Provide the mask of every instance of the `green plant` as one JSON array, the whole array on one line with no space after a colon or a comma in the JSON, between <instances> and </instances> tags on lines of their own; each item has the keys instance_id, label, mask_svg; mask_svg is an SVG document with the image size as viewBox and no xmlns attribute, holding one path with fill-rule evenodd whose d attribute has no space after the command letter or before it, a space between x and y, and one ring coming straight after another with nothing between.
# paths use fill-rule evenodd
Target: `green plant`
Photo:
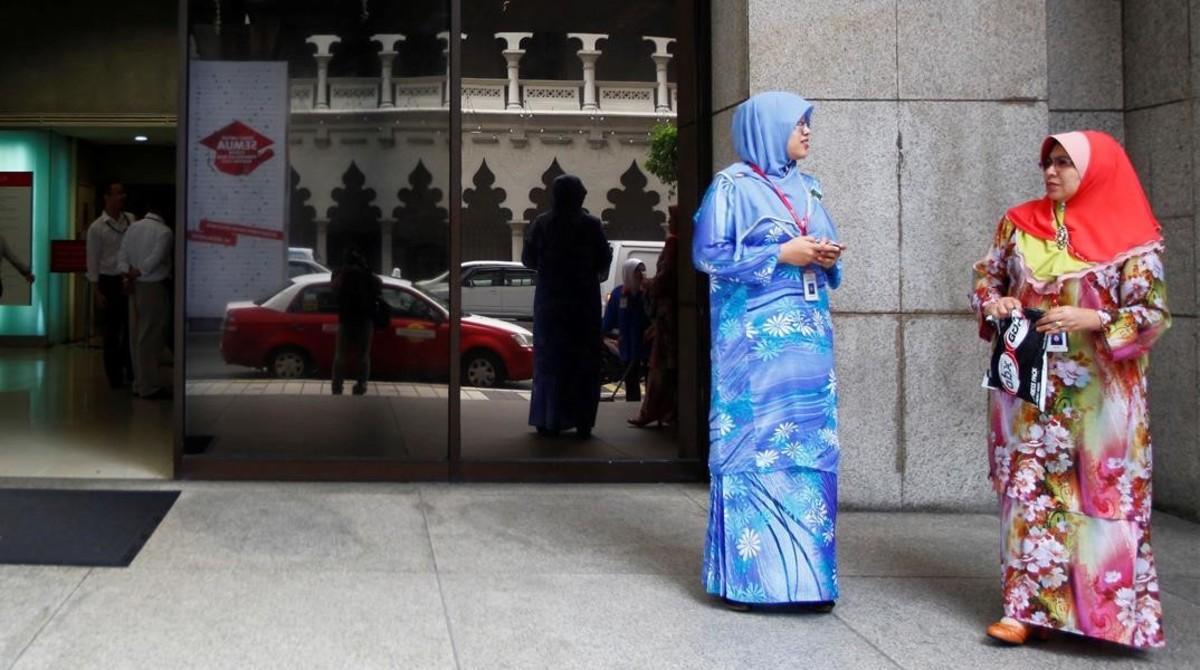
<instances>
[{"instance_id":1,"label":"green plant","mask_svg":"<svg viewBox=\"0 0 1200 670\"><path fill-rule=\"evenodd\" d=\"M650 131L650 140L649 155L645 164L648 171L664 183L668 188L671 196L675 195L678 178L678 131L674 124L664 121L656 124Z\"/></svg>"}]
</instances>

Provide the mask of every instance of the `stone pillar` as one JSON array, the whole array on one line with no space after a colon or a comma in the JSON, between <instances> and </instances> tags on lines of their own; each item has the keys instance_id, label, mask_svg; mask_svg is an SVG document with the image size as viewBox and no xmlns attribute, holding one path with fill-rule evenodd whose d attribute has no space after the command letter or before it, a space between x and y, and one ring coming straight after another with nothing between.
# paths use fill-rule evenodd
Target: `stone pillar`
<instances>
[{"instance_id":1,"label":"stone pillar","mask_svg":"<svg viewBox=\"0 0 1200 670\"><path fill-rule=\"evenodd\" d=\"M372 36L372 41L380 43L381 47L380 57L381 67L381 93L379 107L384 108L394 108L392 78L393 62L396 55L395 46L406 41L406 36L402 34L377 34Z\"/></svg>"},{"instance_id":2,"label":"stone pillar","mask_svg":"<svg viewBox=\"0 0 1200 670\"><path fill-rule=\"evenodd\" d=\"M667 50L670 44L676 41L672 38L645 36L644 40L654 43L655 51L652 57L656 67L656 75L658 87L656 109L657 113L667 113L671 112L667 67L673 56Z\"/></svg>"},{"instance_id":3,"label":"stone pillar","mask_svg":"<svg viewBox=\"0 0 1200 670\"><path fill-rule=\"evenodd\" d=\"M1099 14L1113 17L1100 23L1106 41L1115 30L1122 31L1124 49L1116 54L1125 75L1101 89L1099 84L1114 77L1102 69L1108 62L1082 49L1075 58L1076 68L1087 75L1082 83L1069 78L1070 60L1059 65L1078 96L1063 100L1061 108L1085 109L1078 102L1092 103L1091 109L1113 109L1114 98L1124 110L1122 124L1113 123L1113 131L1124 130L1125 147L1139 175L1165 240L1166 250L1162 256L1172 325L1150 352L1148 369L1150 428L1153 438L1153 507L1200 521L1200 450L1195 449L1200 428L1200 272L1196 272L1200 246L1200 45L1197 40L1196 3L1127 3ZM1103 113L1094 111L1052 130L1076 129L1086 127L1105 129ZM1090 17L1095 15L1089 6L1078 13ZM1062 16L1059 26L1079 16ZM1088 25L1088 35L1103 34ZM1057 103L1053 84L1050 103ZM1059 45L1055 41L1051 54L1059 53ZM1095 41L1081 41L1084 48L1093 45Z\"/></svg>"},{"instance_id":4,"label":"stone pillar","mask_svg":"<svg viewBox=\"0 0 1200 670\"><path fill-rule=\"evenodd\" d=\"M316 99L316 109L329 109L329 103L327 79L328 64L332 57L330 49L334 44L340 43L340 38L335 35L312 35L305 41L316 46L316 57L318 68L318 73Z\"/></svg>"},{"instance_id":5,"label":"stone pillar","mask_svg":"<svg viewBox=\"0 0 1200 670\"><path fill-rule=\"evenodd\" d=\"M1047 7L1098 7L1088 17L1114 11L1108 2L1024 0L905 2L848 3L724 0L712 4L712 110L712 144L717 170L736 160L729 134L734 110L751 92L794 89L816 99L822 150L814 149L802 169L821 178L827 205L836 210L842 234L851 251L844 259L848 279L830 297L834 320L840 445L839 503L846 507L887 510L995 510L996 500L985 479L986 394L978 386L988 349L963 298L968 268L984 254L1004 209L1041 193L1038 169L1030 168L1047 128L1047 39L1054 53L1075 54L1067 36L1046 26ZM689 406L683 389L707 385L708 344L703 337L704 320L689 334L687 326L706 298L702 286L692 299L689 283L681 275L680 328L681 434L689 410L702 440L708 406L703 394ZM691 251L690 209L701 194L680 191L680 253ZM1112 54L1105 75L1121 77L1120 47L1088 30L1086 46ZM808 26L819 27L798 40L788 12L803 5ZM1082 60L1067 59L1073 85L1090 86ZM1165 66L1155 65L1152 88L1171 79ZM1177 3L1142 3L1125 17L1146 15L1141 6L1187 6ZM685 150L689 126L681 123L681 161ZM865 157L850 167L840 157L848 155ZM930 137L953 137L954 143L924 141ZM936 188L941 183L956 183L954 190ZM1155 472L1155 496L1160 492L1159 471ZM822 68L814 64L836 61L837 66ZM1163 451L1155 443L1156 466ZM1151 423L1157 441L1161 426ZM1180 25L1186 18L1158 25Z\"/></svg>"},{"instance_id":6,"label":"stone pillar","mask_svg":"<svg viewBox=\"0 0 1200 670\"><path fill-rule=\"evenodd\" d=\"M443 87L443 94L442 99L443 105L448 105L449 101L450 63L449 55L451 46L449 38L450 34L448 30L437 33L437 40L444 42L444 46L442 51L445 64L445 84ZM461 40L467 39L468 33L461 33Z\"/></svg>"},{"instance_id":7,"label":"stone pillar","mask_svg":"<svg viewBox=\"0 0 1200 670\"><path fill-rule=\"evenodd\" d=\"M597 61L602 52L597 49L597 42L602 39L608 39L608 34L580 33L569 33L568 38L581 40L582 49L577 52L583 66L583 76L584 80L582 109L591 111L598 110L595 69Z\"/></svg>"},{"instance_id":8,"label":"stone pillar","mask_svg":"<svg viewBox=\"0 0 1200 670\"><path fill-rule=\"evenodd\" d=\"M529 222L523 221L510 221L509 225L512 231L512 256L511 260L515 262L520 262L523 250L524 242L524 235Z\"/></svg>"},{"instance_id":9,"label":"stone pillar","mask_svg":"<svg viewBox=\"0 0 1200 670\"><path fill-rule=\"evenodd\" d=\"M521 41L532 37L534 33L524 32L503 32L495 34L495 38L505 40L506 46L502 53L507 63L508 81L508 98L506 108L512 110L518 110L522 108L519 79L519 62L526 51L520 48Z\"/></svg>"},{"instance_id":10,"label":"stone pillar","mask_svg":"<svg viewBox=\"0 0 1200 670\"><path fill-rule=\"evenodd\" d=\"M332 262L327 253L328 247L327 242L330 220L319 219L315 221L317 230L316 253L318 258L325 264L329 266Z\"/></svg>"}]
</instances>

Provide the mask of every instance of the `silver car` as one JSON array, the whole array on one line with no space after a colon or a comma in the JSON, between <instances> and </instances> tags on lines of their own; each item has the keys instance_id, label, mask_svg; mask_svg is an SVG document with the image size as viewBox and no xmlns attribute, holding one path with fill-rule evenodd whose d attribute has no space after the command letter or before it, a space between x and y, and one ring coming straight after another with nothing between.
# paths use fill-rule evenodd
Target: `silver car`
<instances>
[{"instance_id":1,"label":"silver car","mask_svg":"<svg viewBox=\"0 0 1200 670\"><path fill-rule=\"evenodd\" d=\"M532 319L537 273L519 263L510 261L468 261L461 265L463 308L464 313L523 320ZM431 295L448 301L449 293L449 273L445 272L438 276L427 280L415 282L416 286Z\"/></svg>"}]
</instances>

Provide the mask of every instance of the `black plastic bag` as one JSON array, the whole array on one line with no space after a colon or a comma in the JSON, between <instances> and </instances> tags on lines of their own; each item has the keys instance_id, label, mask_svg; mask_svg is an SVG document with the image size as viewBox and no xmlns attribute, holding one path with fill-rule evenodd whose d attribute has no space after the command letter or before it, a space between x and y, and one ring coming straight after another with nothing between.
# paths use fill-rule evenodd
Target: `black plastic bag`
<instances>
[{"instance_id":1,"label":"black plastic bag","mask_svg":"<svg viewBox=\"0 0 1200 670\"><path fill-rule=\"evenodd\" d=\"M1019 397L1044 411L1046 398L1047 351L1048 335L1037 331L1035 325L1045 314L1041 309L1024 309L1016 315L993 321L997 332L994 342L988 370L983 385Z\"/></svg>"}]
</instances>

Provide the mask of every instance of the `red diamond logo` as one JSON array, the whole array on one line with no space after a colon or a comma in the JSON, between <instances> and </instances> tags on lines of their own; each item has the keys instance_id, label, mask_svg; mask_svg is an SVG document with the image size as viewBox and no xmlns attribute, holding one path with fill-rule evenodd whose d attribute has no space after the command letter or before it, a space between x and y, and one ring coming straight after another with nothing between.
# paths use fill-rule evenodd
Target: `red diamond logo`
<instances>
[{"instance_id":1,"label":"red diamond logo","mask_svg":"<svg viewBox=\"0 0 1200 670\"><path fill-rule=\"evenodd\" d=\"M201 144L214 151L213 166L223 173L238 176L250 174L259 166L273 157L273 150L268 148L275 142L240 121L234 121L201 140Z\"/></svg>"}]
</instances>

